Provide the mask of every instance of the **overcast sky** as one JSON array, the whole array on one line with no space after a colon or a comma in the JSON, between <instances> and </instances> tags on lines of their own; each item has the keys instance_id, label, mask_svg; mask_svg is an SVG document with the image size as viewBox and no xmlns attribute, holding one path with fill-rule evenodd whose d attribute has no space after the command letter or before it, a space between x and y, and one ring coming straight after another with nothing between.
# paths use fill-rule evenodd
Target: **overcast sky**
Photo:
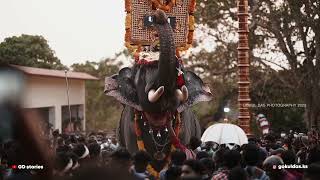
<instances>
[{"instance_id":1,"label":"overcast sky","mask_svg":"<svg viewBox=\"0 0 320 180\"><path fill-rule=\"evenodd\" d=\"M120 51L124 48L124 20L125 16L123 0L0 0L0 43L7 37L16 36L23 34L42 35L47 39L51 48L55 51L58 58L66 65L70 65L77 62L83 62L87 60L93 61L98 61L105 57L111 57L116 53Z\"/></svg>"}]
</instances>

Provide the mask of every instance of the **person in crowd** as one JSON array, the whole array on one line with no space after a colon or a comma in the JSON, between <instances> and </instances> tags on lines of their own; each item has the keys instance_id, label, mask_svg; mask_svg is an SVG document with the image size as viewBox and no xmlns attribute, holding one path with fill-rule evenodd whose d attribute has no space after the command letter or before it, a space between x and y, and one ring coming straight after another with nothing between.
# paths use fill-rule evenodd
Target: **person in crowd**
<instances>
[{"instance_id":1,"label":"person in crowd","mask_svg":"<svg viewBox=\"0 0 320 180\"><path fill-rule=\"evenodd\" d=\"M215 165L213 160L211 159L213 158L201 158L199 161L202 165L204 167L202 178L204 180L210 180L212 176L213 172L215 168Z\"/></svg>"},{"instance_id":2,"label":"person in crowd","mask_svg":"<svg viewBox=\"0 0 320 180\"><path fill-rule=\"evenodd\" d=\"M247 173L243 168L239 167L234 167L236 168L232 168L229 173L228 178L228 180L250 180L253 178L249 178L248 174Z\"/></svg>"},{"instance_id":3,"label":"person in crowd","mask_svg":"<svg viewBox=\"0 0 320 180\"><path fill-rule=\"evenodd\" d=\"M281 164L282 166L284 163L282 159L278 156L274 155L272 155L267 158L266 159L263 164L264 169L271 180L296 180L296 177L290 173L286 170L281 168Z\"/></svg>"},{"instance_id":4,"label":"person in crowd","mask_svg":"<svg viewBox=\"0 0 320 180\"><path fill-rule=\"evenodd\" d=\"M315 147L311 147L309 150L307 158L307 164L311 164L313 163L320 162L320 147L318 146L313 146Z\"/></svg>"},{"instance_id":5,"label":"person in crowd","mask_svg":"<svg viewBox=\"0 0 320 180\"><path fill-rule=\"evenodd\" d=\"M209 154L205 151L199 151L196 155L196 159L199 160L203 158L210 158Z\"/></svg>"},{"instance_id":6,"label":"person in crowd","mask_svg":"<svg viewBox=\"0 0 320 180\"><path fill-rule=\"evenodd\" d=\"M126 170L130 170L129 169L131 165L131 155L128 151L128 150L124 148L120 148L111 154L109 162L109 166L110 166L114 168Z\"/></svg>"},{"instance_id":7,"label":"person in crowd","mask_svg":"<svg viewBox=\"0 0 320 180\"><path fill-rule=\"evenodd\" d=\"M282 161L283 159L284 164L289 165L297 164L296 161L296 156L293 151L294 150L288 150L284 151L281 155ZM290 168L286 170L297 178L297 180L302 180L303 176L303 172L299 171L299 169Z\"/></svg>"},{"instance_id":8,"label":"person in crowd","mask_svg":"<svg viewBox=\"0 0 320 180\"><path fill-rule=\"evenodd\" d=\"M198 137L192 136L190 139L188 146L189 149L192 150L196 155L201 149L200 147L202 142L201 141Z\"/></svg>"},{"instance_id":9,"label":"person in crowd","mask_svg":"<svg viewBox=\"0 0 320 180\"><path fill-rule=\"evenodd\" d=\"M259 148L255 145L257 144L249 144L244 148L242 156L245 164L246 165L244 169L247 173L249 178L251 179L262 180L268 180L269 178L266 174L266 172L258 167L259 159Z\"/></svg>"},{"instance_id":10,"label":"person in crowd","mask_svg":"<svg viewBox=\"0 0 320 180\"><path fill-rule=\"evenodd\" d=\"M199 161L190 159L188 160L186 160L183 164L181 172L181 179L184 180L201 180L202 178L202 173L204 169L202 165Z\"/></svg>"},{"instance_id":11,"label":"person in crowd","mask_svg":"<svg viewBox=\"0 0 320 180\"><path fill-rule=\"evenodd\" d=\"M281 148L281 145L280 145L276 143L276 139L275 135L270 133L271 134L269 134L265 137L266 149L268 152L271 152L271 150L275 150Z\"/></svg>"},{"instance_id":12,"label":"person in crowd","mask_svg":"<svg viewBox=\"0 0 320 180\"><path fill-rule=\"evenodd\" d=\"M319 163L315 163L309 164L309 165L307 169L305 169L303 177L304 180L319 180L320 178L320 163L318 162Z\"/></svg>"},{"instance_id":13,"label":"person in crowd","mask_svg":"<svg viewBox=\"0 0 320 180\"><path fill-rule=\"evenodd\" d=\"M73 166L73 161L71 157L69 156L67 152L60 152L56 154L54 162L53 170L53 174L57 179L57 177L61 177L68 176Z\"/></svg>"},{"instance_id":14,"label":"person in crowd","mask_svg":"<svg viewBox=\"0 0 320 180\"><path fill-rule=\"evenodd\" d=\"M186 156L184 152L180 151L173 151L171 155L171 163L170 163L168 168L161 171L160 174L160 180L162 180L177 179L181 174L181 168L183 164L183 163L186 159Z\"/></svg>"},{"instance_id":15,"label":"person in crowd","mask_svg":"<svg viewBox=\"0 0 320 180\"><path fill-rule=\"evenodd\" d=\"M145 151L139 151L135 153L133 157L133 164L130 169L129 171L135 179L139 180L143 180L152 179L154 178L147 172L147 166L151 160L151 156Z\"/></svg>"},{"instance_id":16,"label":"person in crowd","mask_svg":"<svg viewBox=\"0 0 320 180\"><path fill-rule=\"evenodd\" d=\"M79 159L80 160L78 160L80 164L87 164L85 163L89 161L90 153L86 145L82 144L78 144L74 147L73 152L73 153L77 155Z\"/></svg>"},{"instance_id":17,"label":"person in crowd","mask_svg":"<svg viewBox=\"0 0 320 180\"><path fill-rule=\"evenodd\" d=\"M235 167L240 165L241 156L239 151L235 150L230 150L228 149L224 152L223 157L223 162L222 167L219 168L213 175L212 180L228 180L228 176L231 169Z\"/></svg>"}]
</instances>

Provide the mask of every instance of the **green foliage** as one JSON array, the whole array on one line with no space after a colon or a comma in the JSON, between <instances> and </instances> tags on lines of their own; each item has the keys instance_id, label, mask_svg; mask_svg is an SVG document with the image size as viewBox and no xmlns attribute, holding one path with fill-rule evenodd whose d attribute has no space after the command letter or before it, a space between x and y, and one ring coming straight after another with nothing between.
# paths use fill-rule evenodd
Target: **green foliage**
<instances>
[{"instance_id":1,"label":"green foliage","mask_svg":"<svg viewBox=\"0 0 320 180\"><path fill-rule=\"evenodd\" d=\"M63 66L58 58L56 57L54 52L49 46L46 39L44 37L40 36L26 35L24 34L20 36L15 36L6 38L0 45L0 62L2 63L20 65L26 66L43 68L52 69L65 69L65 66Z\"/></svg>"},{"instance_id":2,"label":"green foliage","mask_svg":"<svg viewBox=\"0 0 320 180\"><path fill-rule=\"evenodd\" d=\"M95 76L100 79L96 81L90 81L86 82L86 125L87 130L112 130L116 127L121 115L122 108L121 104L111 97L105 95L103 91L104 91L104 78L111 75L116 74L119 70L119 65L115 64L111 64L112 60L108 59L100 62L91 62L87 61L82 64L74 64L71 66L74 71L79 71L88 73Z\"/></svg>"}]
</instances>

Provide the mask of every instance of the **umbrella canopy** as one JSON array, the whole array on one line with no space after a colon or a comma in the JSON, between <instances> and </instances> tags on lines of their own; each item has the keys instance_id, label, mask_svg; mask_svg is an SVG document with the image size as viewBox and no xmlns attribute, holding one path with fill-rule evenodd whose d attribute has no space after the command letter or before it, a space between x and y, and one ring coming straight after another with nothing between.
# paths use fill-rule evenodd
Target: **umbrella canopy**
<instances>
[{"instance_id":1,"label":"umbrella canopy","mask_svg":"<svg viewBox=\"0 0 320 180\"><path fill-rule=\"evenodd\" d=\"M217 143L220 144L228 144L232 143L240 145L240 146L248 143L248 139L246 134L245 133L240 127L233 124L221 123L216 124L212 125L206 129L201 138L201 141L204 142L212 141Z\"/></svg>"}]
</instances>

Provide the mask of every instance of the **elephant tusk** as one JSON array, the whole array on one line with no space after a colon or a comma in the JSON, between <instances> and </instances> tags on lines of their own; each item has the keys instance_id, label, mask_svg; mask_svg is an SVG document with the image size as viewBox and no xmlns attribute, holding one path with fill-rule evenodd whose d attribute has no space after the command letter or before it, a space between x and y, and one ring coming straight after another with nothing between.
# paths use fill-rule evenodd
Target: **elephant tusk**
<instances>
[{"instance_id":1,"label":"elephant tusk","mask_svg":"<svg viewBox=\"0 0 320 180\"><path fill-rule=\"evenodd\" d=\"M181 90L182 88L183 100L182 99L183 102L187 101L188 97L188 90L186 86L184 86L186 85L182 86Z\"/></svg>"},{"instance_id":2,"label":"elephant tusk","mask_svg":"<svg viewBox=\"0 0 320 180\"><path fill-rule=\"evenodd\" d=\"M164 86L160 86L162 87L159 87L156 91L153 89L150 90L148 94L148 100L153 103L155 102L160 98L164 91Z\"/></svg>"},{"instance_id":3,"label":"elephant tusk","mask_svg":"<svg viewBox=\"0 0 320 180\"><path fill-rule=\"evenodd\" d=\"M183 95L181 90L180 89L176 89L175 94L179 101L182 101L183 99Z\"/></svg>"},{"instance_id":4,"label":"elephant tusk","mask_svg":"<svg viewBox=\"0 0 320 180\"><path fill-rule=\"evenodd\" d=\"M178 99L183 102L185 102L188 98L188 90L186 86L185 85L181 87L181 91L180 89L176 89L176 90L175 94Z\"/></svg>"}]
</instances>

